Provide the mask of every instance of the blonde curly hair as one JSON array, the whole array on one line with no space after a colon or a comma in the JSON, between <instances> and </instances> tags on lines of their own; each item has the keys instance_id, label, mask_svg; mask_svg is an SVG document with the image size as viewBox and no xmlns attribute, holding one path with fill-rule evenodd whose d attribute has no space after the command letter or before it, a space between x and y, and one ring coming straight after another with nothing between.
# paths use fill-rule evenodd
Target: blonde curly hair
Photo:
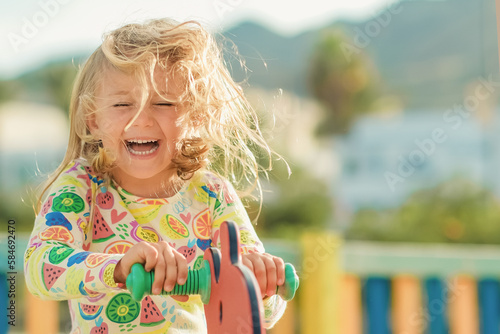
<instances>
[{"instance_id":1,"label":"blonde curly hair","mask_svg":"<svg viewBox=\"0 0 500 334\"><path fill-rule=\"evenodd\" d=\"M107 68L113 68L135 75L139 82L145 83L153 77L154 71L160 69L168 74L180 75L183 83L181 96L177 98L188 106L178 122L182 131L172 163L179 177L187 180L197 169L206 168L230 180L242 196L250 195L256 187L260 190L259 172L270 170L273 153L262 136L257 115L243 94L242 89L232 78L224 62L220 46L212 35L205 30L199 23L192 21L181 23L168 19L154 19L141 24L128 24L104 35L103 42L94 52L79 71L73 88L70 106L70 133L68 147L63 161L49 179L39 199L38 208L44 194L63 170L72 160L82 157L90 162L95 172L107 178L114 165L113 155L100 147L99 140L92 135L87 124L91 114L96 111L95 97L101 74ZM266 162L266 167L261 166L258 160Z\"/></svg>"}]
</instances>

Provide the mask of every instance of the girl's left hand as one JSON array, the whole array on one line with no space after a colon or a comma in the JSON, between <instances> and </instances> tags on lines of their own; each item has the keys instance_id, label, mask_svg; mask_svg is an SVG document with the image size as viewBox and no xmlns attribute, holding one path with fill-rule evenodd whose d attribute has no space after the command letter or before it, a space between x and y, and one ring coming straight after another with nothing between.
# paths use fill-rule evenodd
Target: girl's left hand
<instances>
[{"instance_id":1,"label":"girl's left hand","mask_svg":"<svg viewBox=\"0 0 500 334\"><path fill-rule=\"evenodd\" d=\"M285 278L285 267L284 262L281 258L265 253L251 253L247 254L242 254L242 263L249 268L254 274L258 282L263 297L267 296L269 297L276 294L277 286L281 286L284 282Z\"/></svg>"}]
</instances>

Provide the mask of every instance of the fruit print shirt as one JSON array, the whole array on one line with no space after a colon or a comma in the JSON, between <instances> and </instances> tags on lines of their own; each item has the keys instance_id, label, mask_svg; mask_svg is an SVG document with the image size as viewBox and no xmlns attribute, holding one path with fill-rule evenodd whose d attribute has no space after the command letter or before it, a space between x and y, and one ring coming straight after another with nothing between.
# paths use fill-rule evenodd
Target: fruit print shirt
<instances>
[{"instance_id":1,"label":"fruit print shirt","mask_svg":"<svg viewBox=\"0 0 500 334\"><path fill-rule=\"evenodd\" d=\"M203 305L199 296L191 296L187 302L180 302L168 296L147 296L139 303L134 301L128 291L117 287L113 277L115 265L133 244L143 241L156 242L162 240L167 241L186 257L190 268L198 268L206 248L219 245L219 225L226 220L232 220L239 226L241 244L243 253L264 251L242 204L231 185L210 172L199 172L175 195L166 199L152 199L136 197L113 183L106 189L101 189L102 181L94 176L86 161L78 158L66 168L54 183L37 217L25 256L25 274L27 285L31 293L43 299L68 300L72 323L72 333L206 333ZM266 328L271 326L281 317L286 303L276 295L264 301ZM93 219L90 219L92 202L94 202Z\"/></svg>"}]
</instances>

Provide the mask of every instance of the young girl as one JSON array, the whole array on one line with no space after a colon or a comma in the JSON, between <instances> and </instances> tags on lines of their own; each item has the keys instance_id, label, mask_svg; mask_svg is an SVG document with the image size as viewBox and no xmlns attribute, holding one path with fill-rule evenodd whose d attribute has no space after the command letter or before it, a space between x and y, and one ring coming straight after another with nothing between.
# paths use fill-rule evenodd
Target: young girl
<instances>
[{"instance_id":1,"label":"young girl","mask_svg":"<svg viewBox=\"0 0 500 334\"><path fill-rule=\"evenodd\" d=\"M154 293L172 289L175 283L184 284L188 268L198 268L205 250L211 246L219 246L219 225L227 219L239 225L243 263L254 272L264 297L265 325L271 327L284 312L285 302L273 293L284 281L284 265L281 259L265 253L242 204L228 178L236 185L258 185L259 166L250 148L271 154L259 132L256 116L225 68L214 39L195 22L180 24L163 18L142 24L129 24L106 35L102 44L90 57L79 73L74 86L70 110L71 127L68 148L64 159L40 197L39 210L25 257L26 282L31 293L44 299L68 300L72 321L72 333L205 333L206 329L200 296L171 297L158 295L146 296L140 304L133 301L124 284L133 263L142 263L147 271L155 270Z\"/></svg>"}]
</instances>

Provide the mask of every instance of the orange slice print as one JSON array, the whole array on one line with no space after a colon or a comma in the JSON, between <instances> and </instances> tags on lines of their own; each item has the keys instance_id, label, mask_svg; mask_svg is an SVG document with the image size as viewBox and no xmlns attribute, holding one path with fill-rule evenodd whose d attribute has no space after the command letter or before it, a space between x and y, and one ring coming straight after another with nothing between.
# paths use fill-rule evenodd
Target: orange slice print
<instances>
[{"instance_id":1,"label":"orange slice print","mask_svg":"<svg viewBox=\"0 0 500 334\"><path fill-rule=\"evenodd\" d=\"M160 198L157 199L153 198L154 199L148 198L139 198L138 197L137 202L148 205L164 205L169 203L168 200Z\"/></svg>"},{"instance_id":2,"label":"orange slice print","mask_svg":"<svg viewBox=\"0 0 500 334\"><path fill-rule=\"evenodd\" d=\"M210 239L211 235L211 222L210 211L207 209L197 215L194 219L194 225L193 223L194 228L194 232L197 238L204 240Z\"/></svg>"},{"instance_id":3,"label":"orange slice print","mask_svg":"<svg viewBox=\"0 0 500 334\"><path fill-rule=\"evenodd\" d=\"M109 254L125 254L127 250L131 248L133 245L133 243L129 241L123 240L119 240L110 244L105 248L104 253Z\"/></svg>"},{"instance_id":4,"label":"orange slice print","mask_svg":"<svg viewBox=\"0 0 500 334\"><path fill-rule=\"evenodd\" d=\"M97 266L102 263L107 259L110 257L106 254L96 253L92 253L94 254L90 254L85 260L85 265L86 263L87 267L92 268Z\"/></svg>"},{"instance_id":5,"label":"orange slice print","mask_svg":"<svg viewBox=\"0 0 500 334\"><path fill-rule=\"evenodd\" d=\"M59 226L52 226L45 230L41 232L40 233L40 239L45 241L46 240L55 240L62 241L66 243L71 243L74 241L74 237L71 233L66 227L57 225Z\"/></svg>"}]
</instances>

